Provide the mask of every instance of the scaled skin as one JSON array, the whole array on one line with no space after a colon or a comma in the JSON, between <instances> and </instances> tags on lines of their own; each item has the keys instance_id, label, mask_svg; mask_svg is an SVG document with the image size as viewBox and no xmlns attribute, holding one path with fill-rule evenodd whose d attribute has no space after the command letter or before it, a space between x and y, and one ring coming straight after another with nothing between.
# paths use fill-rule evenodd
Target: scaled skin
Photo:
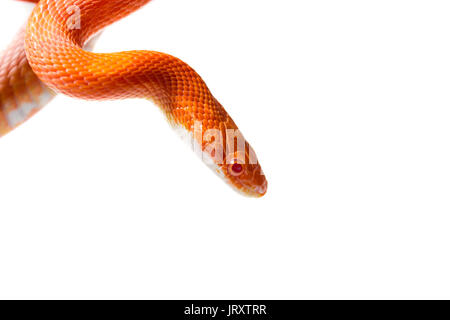
<instances>
[{"instance_id":1,"label":"scaled skin","mask_svg":"<svg viewBox=\"0 0 450 320\"><path fill-rule=\"evenodd\" d=\"M229 184L236 190L248 196L261 197L267 192L267 182L258 162L248 163L255 159L253 150L245 140L244 149L228 148L218 151L208 148L210 141L204 141L203 136L194 134L194 129L199 123L203 131L214 130L221 133L223 141L228 141L228 133L231 129L238 137L243 138L236 125L222 106L213 96L201 77L190 67L180 60L167 54L151 51L136 51L101 54L89 52L82 49L85 43L95 34L108 25L126 16L149 2L151 0L41 0L34 10L28 22L25 35L25 51L30 66L39 79L52 91L83 99L98 100L133 98L142 98L150 100L160 107L172 125L180 131L185 130L213 163L212 168ZM74 12L79 12L80 27L75 29L73 23ZM220 157L226 161L217 161ZM217 157L219 151L223 156Z\"/></svg>"},{"instance_id":2,"label":"scaled skin","mask_svg":"<svg viewBox=\"0 0 450 320\"><path fill-rule=\"evenodd\" d=\"M16 37L7 49L3 51L0 57L0 137L6 134L27 120L43 107L54 97L55 93L40 81L31 68L27 59L24 47L25 28L19 31Z\"/></svg>"},{"instance_id":3,"label":"scaled skin","mask_svg":"<svg viewBox=\"0 0 450 320\"><path fill-rule=\"evenodd\" d=\"M0 58L0 138L19 126L34 115L53 99L56 93L43 83L36 75L30 66L25 51L25 25L17 34L6 50L1 51ZM94 39L88 43L87 47L92 48L96 39ZM18 0L24 2L36 3L40 0Z\"/></svg>"}]
</instances>

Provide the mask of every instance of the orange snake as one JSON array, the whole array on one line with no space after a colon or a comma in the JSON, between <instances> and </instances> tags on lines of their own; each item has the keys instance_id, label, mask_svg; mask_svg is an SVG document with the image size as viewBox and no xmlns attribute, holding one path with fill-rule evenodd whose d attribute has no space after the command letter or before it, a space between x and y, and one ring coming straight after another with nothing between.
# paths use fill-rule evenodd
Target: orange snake
<instances>
[{"instance_id":1,"label":"orange snake","mask_svg":"<svg viewBox=\"0 0 450 320\"><path fill-rule=\"evenodd\" d=\"M23 0L37 3L24 29L20 31L16 39L0 57L0 136L4 135L28 119L52 99L57 92L73 97L92 100L105 100L131 98L142 98L150 100L162 110L173 127L190 141L191 145L209 167L237 191L247 196L260 197L267 192L267 181L254 152L222 105L215 99L201 77L190 67L180 60L167 54L151 51L134 51L105 54L93 53L83 49L86 43L108 25L128 15L149 2L148 0Z\"/></svg>"}]
</instances>

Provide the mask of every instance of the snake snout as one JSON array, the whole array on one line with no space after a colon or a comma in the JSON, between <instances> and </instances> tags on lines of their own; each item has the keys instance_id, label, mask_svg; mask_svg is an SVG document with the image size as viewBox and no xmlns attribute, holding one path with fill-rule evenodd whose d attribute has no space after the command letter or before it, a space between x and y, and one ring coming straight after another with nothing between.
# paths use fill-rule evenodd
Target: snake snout
<instances>
[{"instance_id":1,"label":"snake snout","mask_svg":"<svg viewBox=\"0 0 450 320\"><path fill-rule=\"evenodd\" d=\"M268 187L268 183L266 179L261 185L257 187L255 191L261 196L264 196L267 192Z\"/></svg>"},{"instance_id":2,"label":"snake snout","mask_svg":"<svg viewBox=\"0 0 450 320\"><path fill-rule=\"evenodd\" d=\"M268 188L268 183L265 176L260 169L259 172L259 177L255 178L253 181L253 190L254 194L256 197L260 197L264 196L267 192Z\"/></svg>"},{"instance_id":3,"label":"snake snout","mask_svg":"<svg viewBox=\"0 0 450 320\"><path fill-rule=\"evenodd\" d=\"M239 176L232 177L232 180L234 180L234 185L247 196L259 198L263 196L267 193L268 187L268 183L264 174L259 164L254 165L248 164L244 165L243 174Z\"/></svg>"}]
</instances>

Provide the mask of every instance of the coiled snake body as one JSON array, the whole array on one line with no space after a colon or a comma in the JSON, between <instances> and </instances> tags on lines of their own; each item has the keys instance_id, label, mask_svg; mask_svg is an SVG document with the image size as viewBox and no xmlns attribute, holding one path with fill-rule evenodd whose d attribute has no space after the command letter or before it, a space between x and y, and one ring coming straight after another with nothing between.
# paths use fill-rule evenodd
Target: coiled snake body
<instances>
[{"instance_id":1,"label":"coiled snake body","mask_svg":"<svg viewBox=\"0 0 450 320\"><path fill-rule=\"evenodd\" d=\"M25 121L51 100L57 92L77 98L95 100L142 98L150 100L160 107L172 126L190 139L194 148L214 171L236 190L246 195L260 197L267 192L267 182L254 152L222 105L215 99L201 77L190 67L180 60L167 54L151 51L134 51L105 54L93 53L83 49L90 39L108 25L126 16L151 0L25 0L37 3L24 29L20 31L16 39L0 58L0 137Z\"/></svg>"}]
</instances>

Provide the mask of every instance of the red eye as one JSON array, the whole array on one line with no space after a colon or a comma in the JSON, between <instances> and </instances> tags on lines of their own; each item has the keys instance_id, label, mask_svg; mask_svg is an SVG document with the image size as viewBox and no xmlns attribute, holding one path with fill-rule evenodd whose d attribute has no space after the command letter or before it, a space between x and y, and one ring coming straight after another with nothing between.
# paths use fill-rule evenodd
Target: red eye
<instances>
[{"instance_id":1,"label":"red eye","mask_svg":"<svg viewBox=\"0 0 450 320\"><path fill-rule=\"evenodd\" d=\"M237 163L233 164L232 168L233 172L237 173L241 173L243 170L243 168L241 164Z\"/></svg>"},{"instance_id":2,"label":"red eye","mask_svg":"<svg viewBox=\"0 0 450 320\"><path fill-rule=\"evenodd\" d=\"M241 174L242 173L244 168L243 167L242 165L238 163L233 163L235 164L231 165L231 173L236 176Z\"/></svg>"}]
</instances>

